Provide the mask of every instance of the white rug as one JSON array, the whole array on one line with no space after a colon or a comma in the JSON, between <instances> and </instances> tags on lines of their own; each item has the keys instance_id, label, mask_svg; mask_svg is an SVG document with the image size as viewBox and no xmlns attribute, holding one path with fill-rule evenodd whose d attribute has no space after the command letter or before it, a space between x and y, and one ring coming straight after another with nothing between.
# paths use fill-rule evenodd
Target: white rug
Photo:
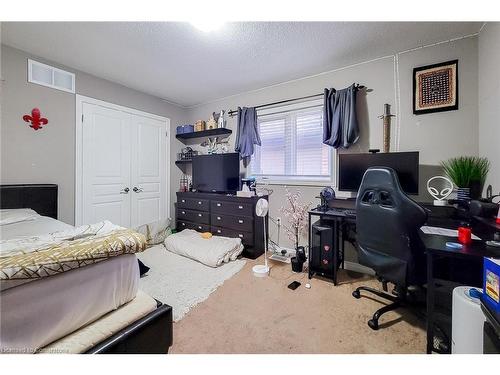
<instances>
[{"instance_id":1,"label":"white rug","mask_svg":"<svg viewBox=\"0 0 500 375\"><path fill-rule=\"evenodd\" d=\"M241 270L245 264L245 260L232 261L216 268L212 268L190 259L172 253L166 250L163 245L157 245L136 256L150 269L147 274L140 279L139 288L146 293L164 303L172 306L174 322L179 320L194 306L203 301L223 283Z\"/></svg>"}]
</instances>

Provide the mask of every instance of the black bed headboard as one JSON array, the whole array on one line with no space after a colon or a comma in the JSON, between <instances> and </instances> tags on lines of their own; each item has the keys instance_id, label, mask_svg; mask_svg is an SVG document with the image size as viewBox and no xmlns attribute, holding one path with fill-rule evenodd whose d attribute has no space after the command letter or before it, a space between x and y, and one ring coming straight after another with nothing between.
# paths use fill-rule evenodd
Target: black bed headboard
<instances>
[{"instance_id":1,"label":"black bed headboard","mask_svg":"<svg viewBox=\"0 0 500 375\"><path fill-rule=\"evenodd\" d=\"M0 185L0 209L27 208L31 208L41 215L51 217L57 219L57 215L58 207L57 203L58 199L58 185L54 184L18 184L14 185Z\"/></svg>"}]
</instances>

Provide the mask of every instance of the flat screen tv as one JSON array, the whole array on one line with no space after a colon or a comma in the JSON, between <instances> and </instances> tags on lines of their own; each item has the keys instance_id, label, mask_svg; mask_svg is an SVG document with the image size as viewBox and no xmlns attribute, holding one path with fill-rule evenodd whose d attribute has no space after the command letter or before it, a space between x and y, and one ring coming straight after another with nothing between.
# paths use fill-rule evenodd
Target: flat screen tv
<instances>
[{"instance_id":1,"label":"flat screen tv","mask_svg":"<svg viewBox=\"0 0 500 375\"><path fill-rule=\"evenodd\" d=\"M192 166L192 177L193 189L200 192L229 193L234 193L239 190L240 184L240 162L238 153L227 153L225 154L197 155L193 157Z\"/></svg>"},{"instance_id":2,"label":"flat screen tv","mask_svg":"<svg viewBox=\"0 0 500 375\"><path fill-rule=\"evenodd\" d=\"M419 152L393 152L389 153L375 153L339 154L339 190L357 192L359 189L364 173L368 168L376 166L383 167L390 167L396 171L401 187L407 194L418 195L419 171Z\"/></svg>"}]
</instances>

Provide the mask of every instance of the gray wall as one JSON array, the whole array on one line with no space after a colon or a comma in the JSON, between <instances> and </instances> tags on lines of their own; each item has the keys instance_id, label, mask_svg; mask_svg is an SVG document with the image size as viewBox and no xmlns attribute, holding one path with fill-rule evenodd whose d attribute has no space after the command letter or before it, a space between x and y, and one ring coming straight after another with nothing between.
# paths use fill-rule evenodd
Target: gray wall
<instances>
[{"instance_id":1,"label":"gray wall","mask_svg":"<svg viewBox=\"0 0 500 375\"><path fill-rule=\"evenodd\" d=\"M74 223L75 142L75 95L33 84L27 82L27 57L76 73L76 93L170 118L172 127L183 121L185 110L157 98L58 64L49 62L16 49L2 45L1 65L3 81L1 102L2 108L0 129L1 143L1 170L0 179L2 184L11 183L55 183L59 185L59 219L68 223ZM21 119L23 115L30 112L33 107L38 107L49 122L42 130L34 131ZM171 149L171 160L175 160L175 150ZM174 134L170 135L175 139Z\"/></svg>"},{"instance_id":2,"label":"gray wall","mask_svg":"<svg viewBox=\"0 0 500 375\"><path fill-rule=\"evenodd\" d=\"M500 67L500 23L487 23L479 35L479 95L478 99L479 115L479 155L489 158L491 165L490 172L488 177L487 184L493 185L493 191L496 195L500 193Z\"/></svg>"},{"instance_id":3,"label":"gray wall","mask_svg":"<svg viewBox=\"0 0 500 375\"><path fill-rule=\"evenodd\" d=\"M421 169L420 200L431 200L424 188L425 182L430 176L440 173L439 162L447 158L459 155L478 155L477 116L477 37L470 37L465 39L407 52L310 77L226 98L188 109L188 118L190 122L200 119L207 119L213 111L234 109L238 106L252 106L285 99L320 93L324 87L343 88L355 82L362 84L373 90L360 97L358 111L360 115L361 139L348 152L365 152L370 148L382 148L382 123L378 117L382 112L384 103L391 104L397 120L393 121L391 150L407 151L420 150ZM448 112L415 116L412 112L412 71L414 67L445 61L459 58L459 110ZM272 186L274 192L270 199L270 215L274 217L281 216L279 209L284 202L284 186ZM318 203L317 197L321 186L290 187L300 189L304 202ZM234 131L236 118L228 118L228 127ZM173 146L180 150L183 145L176 141ZM270 227L272 238L276 239L275 229ZM232 150L234 147L234 134L230 138ZM291 246L290 241L286 240L281 243L286 246ZM352 252L348 257L354 259ZM394 89L399 85L399 90Z\"/></svg>"},{"instance_id":4,"label":"gray wall","mask_svg":"<svg viewBox=\"0 0 500 375\"><path fill-rule=\"evenodd\" d=\"M359 98L358 110L362 135L359 143L351 148L348 152L362 152L372 148L382 148L382 124L378 117L382 112L384 103L390 103L397 116L393 122L391 150L420 150L421 166L420 200L431 200L424 188L425 182L430 176L440 173L439 162L450 157L460 155L477 155L479 151L478 127L478 38L472 37L401 53L310 77L225 98L203 105L187 109L171 105L159 99L72 69L63 68L76 73L76 90L81 94L171 118L171 202L175 202L175 196L182 171L174 165L175 155L184 145L175 139L175 127L180 124L208 118L213 111L234 109L238 106L249 106L318 93L325 87L345 87L354 82L362 83L372 90ZM6 46L2 46L2 75L4 79L2 101L4 110L1 117L1 183L32 182L51 182L60 184L60 218L70 223L74 222L74 144L75 100L74 95L26 83L26 53ZM459 110L448 112L416 116L412 114L412 71L413 67L459 58ZM50 122L44 130L35 132L21 121L22 115L29 112L34 106L39 106ZM273 217L281 216L279 209L283 203L284 187L273 185L274 193L270 200L270 212ZM306 202L316 203L320 186L297 186ZM235 129L235 118L229 118L228 127ZM233 149L234 135L229 138ZM271 227L271 234L275 238L275 229ZM485 37L482 42L492 44ZM291 246L286 239L282 244ZM491 59L488 54L482 59ZM175 212L171 206L172 218Z\"/></svg>"}]
</instances>

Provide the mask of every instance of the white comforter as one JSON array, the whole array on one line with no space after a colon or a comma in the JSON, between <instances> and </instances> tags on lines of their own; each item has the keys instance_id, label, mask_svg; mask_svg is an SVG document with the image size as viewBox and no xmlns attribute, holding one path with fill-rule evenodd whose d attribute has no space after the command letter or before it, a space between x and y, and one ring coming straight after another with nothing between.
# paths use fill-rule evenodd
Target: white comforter
<instances>
[{"instance_id":1,"label":"white comforter","mask_svg":"<svg viewBox=\"0 0 500 375\"><path fill-rule=\"evenodd\" d=\"M167 249L173 253L195 260L211 267L217 267L224 263L234 260L241 254L244 248L239 238L231 238L214 236L209 239L202 238L200 233L194 230L186 229L178 233L173 234L166 238L164 243Z\"/></svg>"},{"instance_id":2,"label":"white comforter","mask_svg":"<svg viewBox=\"0 0 500 375\"><path fill-rule=\"evenodd\" d=\"M124 229L107 221L103 221L98 223L90 225L85 225L78 227L72 227L66 230L39 235L14 238L5 240L0 240L0 257L9 256L21 253L29 253L44 247L58 244L69 239L76 239L93 236L98 237L106 235L115 230Z\"/></svg>"}]
</instances>

